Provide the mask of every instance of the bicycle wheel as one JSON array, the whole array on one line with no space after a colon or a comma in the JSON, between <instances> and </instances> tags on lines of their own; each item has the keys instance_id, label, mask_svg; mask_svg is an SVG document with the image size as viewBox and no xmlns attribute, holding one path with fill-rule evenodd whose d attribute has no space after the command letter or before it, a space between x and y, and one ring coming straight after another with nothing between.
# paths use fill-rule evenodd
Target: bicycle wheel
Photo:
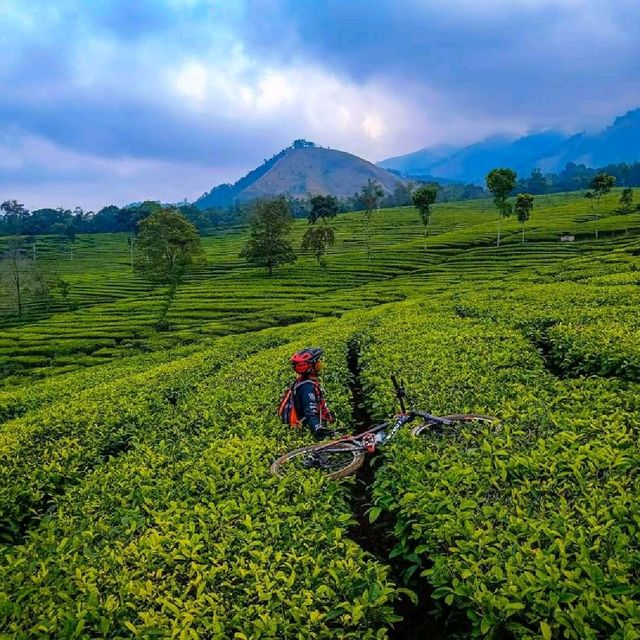
<instances>
[{"instance_id":1,"label":"bicycle wheel","mask_svg":"<svg viewBox=\"0 0 640 640\"><path fill-rule=\"evenodd\" d=\"M498 418L491 416L479 414L454 414L450 415L440 416L444 419L451 421L451 424L427 423L423 423L418 425L412 429L411 434L415 437L423 436L433 432L444 433L451 431L456 431L461 427L485 426L493 424L497 426L500 422Z\"/></svg>"},{"instance_id":2,"label":"bicycle wheel","mask_svg":"<svg viewBox=\"0 0 640 640\"><path fill-rule=\"evenodd\" d=\"M347 476L357 471L364 462L365 452L360 446L350 442L337 442L335 443L310 445L290 451L274 461L270 468L272 474L280 476L295 470L306 470L315 469L320 471L328 478L333 479Z\"/></svg>"}]
</instances>

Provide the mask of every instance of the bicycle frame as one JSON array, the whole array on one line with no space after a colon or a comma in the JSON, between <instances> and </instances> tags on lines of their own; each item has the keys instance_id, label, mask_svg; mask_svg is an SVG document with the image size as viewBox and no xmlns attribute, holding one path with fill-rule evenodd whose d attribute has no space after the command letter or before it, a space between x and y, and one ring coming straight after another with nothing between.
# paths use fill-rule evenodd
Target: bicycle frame
<instances>
[{"instance_id":1,"label":"bicycle frame","mask_svg":"<svg viewBox=\"0 0 640 640\"><path fill-rule=\"evenodd\" d=\"M354 435L347 435L318 447L319 450L329 449L334 445L347 442L351 443L363 449L368 453L374 453L377 446L385 444L396 436L396 435L403 426L413 421L417 418L421 418L434 424L448 424L451 422L424 412L411 411L411 412L394 415L393 420L381 423L360 434Z\"/></svg>"}]
</instances>

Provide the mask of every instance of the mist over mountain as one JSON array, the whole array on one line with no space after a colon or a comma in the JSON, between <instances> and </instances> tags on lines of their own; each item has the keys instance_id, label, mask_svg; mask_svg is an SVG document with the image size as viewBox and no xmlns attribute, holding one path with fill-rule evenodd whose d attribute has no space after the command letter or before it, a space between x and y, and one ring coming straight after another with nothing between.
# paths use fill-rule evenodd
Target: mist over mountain
<instances>
[{"instance_id":1,"label":"mist over mountain","mask_svg":"<svg viewBox=\"0 0 640 640\"><path fill-rule=\"evenodd\" d=\"M505 136L494 136L474 144L459 148L427 147L412 153L383 160L378 165L386 169L397 171L404 175L428 175L466 182L482 183L487 173L492 169L499 166L509 167L517 171L519 175L527 175L535 168L539 168L544 172L559 172L570 162L596 167L625 162L633 162L640 159L640 108L616 118L612 125L594 134L581 133L574 135L568 135L558 131L543 131L516 138Z\"/></svg>"},{"instance_id":2,"label":"mist over mountain","mask_svg":"<svg viewBox=\"0 0 640 640\"><path fill-rule=\"evenodd\" d=\"M298 139L290 147L286 148L233 184L224 184L217 186L196 200L194 204L201 209L230 206L236 202L242 203L262 197L284 194L294 197L304 197L308 195L331 195L341 198L353 196L370 179L379 181L386 194L392 193L400 181L399 177L372 163L350 153L319 147L313 143Z\"/></svg>"}]
</instances>

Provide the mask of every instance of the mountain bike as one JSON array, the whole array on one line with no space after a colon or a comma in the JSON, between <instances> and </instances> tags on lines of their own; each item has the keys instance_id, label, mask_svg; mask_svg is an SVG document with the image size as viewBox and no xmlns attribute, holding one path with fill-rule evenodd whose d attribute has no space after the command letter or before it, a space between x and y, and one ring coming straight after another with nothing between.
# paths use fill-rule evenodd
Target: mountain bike
<instances>
[{"instance_id":1,"label":"mountain bike","mask_svg":"<svg viewBox=\"0 0 640 640\"><path fill-rule=\"evenodd\" d=\"M394 438L404 426L417 422L410 432L415 437L420 437L438 430L442 434L474 425L500 424L498 418L479 414L457 414L438 416L417 409L414 400L408 396L404 384L399 383L396 376L392 375L391 379L401 411L386 420L357 435L346 435L334 441L300 447L281 456L271 465L270 472L277 476L296 469L317 469L329 478L339 478L353 474L361 467L367 454L373 454L379 446L385 445Z\"/></svg>"}]
</instances>

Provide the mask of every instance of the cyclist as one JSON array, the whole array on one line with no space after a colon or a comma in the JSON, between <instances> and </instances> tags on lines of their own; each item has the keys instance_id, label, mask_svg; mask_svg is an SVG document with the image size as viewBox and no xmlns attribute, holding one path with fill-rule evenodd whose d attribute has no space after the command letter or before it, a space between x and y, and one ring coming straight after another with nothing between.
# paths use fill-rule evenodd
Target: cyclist
<instances>
[{"instance_id":1,"label":"cyclist","mask_svg":"<svg viewBox=\"0 0 640 640\"><path fill-rule=\"evenodd\" d=\"M334 423L335 419L328 407L323 390L319 382L318 375L322 368L322 357L324 352L322 348L313 347L303 349L294 353L291 358L291 363L297 375L296 381L292 388L294 404L301 423L309 427L314 437L319 440L332 436L334 432L328 425Z\"/></svg>"}]
</instances>

